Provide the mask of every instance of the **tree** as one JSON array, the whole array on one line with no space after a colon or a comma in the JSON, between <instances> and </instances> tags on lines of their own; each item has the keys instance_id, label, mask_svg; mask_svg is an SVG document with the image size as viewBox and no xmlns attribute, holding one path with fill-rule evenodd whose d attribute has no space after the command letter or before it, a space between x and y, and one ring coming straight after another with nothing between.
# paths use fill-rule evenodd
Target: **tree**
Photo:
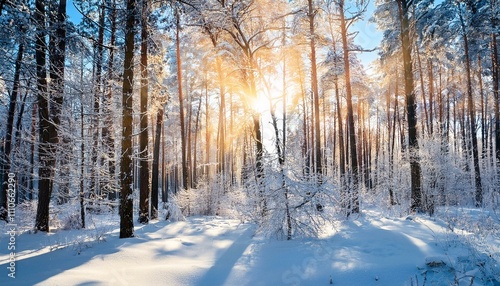
<instances>
[{"instance_id":1,"label":"tree","mask_svg":"<svg viewBox=\"0 0 500 286\"><path fill-rule=\"evenodd\" d=\"M110 31L109 49L108 68L108 75L107 79L108 83L106 86L106 94L103 101L104 108L104 123L102 131L102 136L105 143L106 153L110 182L108 183L106 191L110 200L116 200L116 194L117 184L115 176L115 145L113 133L114 133L113 122L113 113L115 109L113 107L114 103L113 98L113 84L115 68L114 65L115 53L117 17L116 0L112 0L110 4L111 11L110 12L110 20L111 24Z\"/></svg>"},{"instance_id":2,"label":"tree","mask_svg":"<svg viewBox=\"0 0 500 286\"><path fill-rule=\"evenodd\" d=\"M148 139L148 95L149 91L148 68L148 43L149 39L148 24L149 5L147 0L142 0L142 7L141 20L142 24L141 29L141 63L140 67L141 73L140 104L140 132L139 137L140 179L139 217L138 222L146 224L149 220L149 192L150 188L149 184Z\"/></svg>"},{"instance_id":3,"label":"tree","mask_svg":"<svg viewBox=\"0 0 500 286\"><path fill-rule=\"evenodd\" d=\"M125 50L122 93L122 135L120 169L121 190L120 197L120 238L134 237L133 214L133 199L132 194L133 190L132 139L133 119L132 115L133 109L132 100L134 77L133 63L134 53L134 44L136 12L136 0L127 0L127 7L126 5L127 14L125 30Z\"/></svg>"},{"instance_id":4,"label":"tree","mask_svg":"<svg viewBox=\"0 0 500 286\"><path fill-rule=\"evenodd\" d=\"M163 126L164 107L160 106L157 111L156 124L154 144L153 151L152 176L151 191L151 219L154 219L158 217L158 199L159 177L159 167L160 149L161 137Z\"/></svg>"},{"instance_id":5,"label":"tree","mask_svg":"<svg viewBox=\"0 0 500 286\"><path fill-rule=\"evenodd\" d=\"M60 122L60 114L63 98L65 46L65 42L66 0L60 0L57 13L56 22L52 24L57 28L54 36L53 34L55 47L50 56L51 62L51 90L58 92L53 94L53 99L49 98L47 78L46 55L47 48L46 43L46 30L45 26L46 20L45 12L46 4L44 0L37 0L35 3L36 8L34 17L37 29L35 46L36 54L37 84L40 138L39 153L40 162L39 175L40 176L37 212L35 224L35 228L40 231L49 232L49 205L52 192L54 175L54 169L56 161L55 156L55 148L59 140L58 129ZM49 106L50 99L55 103Z\"/></svg>"},{"instance_id":6,"label":"tree","mask_svg":"<svg viewBox=\"0 0 500 286\"><path fill-rule=\"evenodd\" d=\"M316 38L317 36L315 30L315 18L317 11L313 6L313 0L308 0L308 10L307 14L309 22L310 49L311 71L311 86L313 99L314 115L314 137L315 171L319 185L322 181L322 155L321 144L320 121L320 116L318 82L316 55Z\"/></svg>"},{"instance_id":7,"label":"tree","mask_svg":"<svg viewBox=\"0 0 500 286\"><path fill-rule=\"evenodd\" d=\"M60 0L55 18L50 20L51 24L55 31L49 36L49 71L50 83L49 87L50 105L50 117L55 130L53 141L54 147L54 152L53 156L57 157L56 153L63 153L65 146L61 128L61 119L62 109L64 102L64 84L66 49L66 0ZM59 203L67 201L69 192L69 188L66 182L58 185L59 193ZM66 165L67 161L64 154L58 158L60 167L58 169L60 177L67 177L68 169ZM58 151L62 149L62 152Z\"/></svg>"},{"instance_id":8,"label":"tree","mask_svg":"<svg viewBox=\"0 0 500 286\"><path fill-rule=\"evenodd\" d=\"M352 210L352 213L359 213L358 184L359 177L358 168L358 159L354 119L352 99L352 93L349 52L350 50L348 43L348 27L362 14L366 8L366 6L358 11L358 15L353 15L350 19L346 19L345 15L346 11L344 0L338 0L337 4L339 8L340 26L342 42L344 67L346 91L347 113L347 120L349 140L352 183L352 198L348 198L353 201L349 203L348 208L349 206L348 215ZM360 6L366 5L362 0L359 4Z\"/></svg>"},{"instance_id":9,"label":"tree","mask_svg":"<svg viewBox=\"0 0 500 286\"><path fill-rule=\"evenodd\" d=\"M2 178L0 188L1 200L0 211L0 220L7 220L8 216L7 208L8 188L8 175L10 171L11 161L12 139L14 122L14 118L17 99L19 93L20 83L21 65L23 60L25 43L23 41L19 44L17 56L15 63L14 80L9 102L8 117L7 115L6 136L3 148L2 156L0 159L1 170L3 170Z\"/></svg>"},{"instance_id":10,"label":"tree","mask_svg":"<svg viewBox=\"0 0 500 286\"><path fill-rule=\"evenodd\" d=\"M477 208L483 205L483 195L481 177L478 148L477 135L475 111L474 101L472 91L471 62L470 55L468 34L461 3L457 1L458 14L460 22L464 48L467 82L467 97L469 116L469 120L472 145L474 171L475 185L476 190L475 195L475 202ZM468 7L474 11L476 7L474 7L475 4L471 3L472 7Z\"/></svg>"},{"instance_id":11,"label":"tree","mask_svg":"<svg viewBox=\"0 0 500 286\"><path fill-rule=\"evenodd\" d=\"M500 67L498 57L498 49L497 34L500 32L493 30L499 26L500 18L497 11L500 9L500 3L497 2L497 0L490 0L490 22L492 30L490 35L491 39L491 64L493 87L494 108L495 118L495 144L496 148L495 152L495 156L497 163L500 162L500 97ZM496 171L500 172L500 168Z\"/></svg>"},{"instance_id":12,"label":"tree","mask_svg":"<svg viewBox=\"0 0 500 286\"><path fill-rule=\"evenodd\" d=\"M181 134L181 146L182 174L183 188L188 189L191 187L189 183L189 172L187 156L186 130L184 110L184 99L183 95L182 74L182 64L181 60L180 39L180 12L177 7L175 11L176 23L176 32L175 36L176 42L176 52L177 74L178 93L179 101L179 111Z\"/></svg>"},{"instance_id":13,"label":"tree","mask_svg":"<svg viewBox=\"0 0 500 286\"><path fill-rule=\"evenodd\" d=\"M419 148L418 144L417 125L417 119L415 93L414 86L414 78L412 62L412 46L410 38L410 7L414 1L402 0L396 0L399 10L400 32L401 46L403 58L405 85L405 95L408 130L408 139L410 150L411 197L411 202L410 211L414 212L422 210L423 205L422 202L421 177L421 169L419 161L418 152Z\"/></svg>"}]
</instances>

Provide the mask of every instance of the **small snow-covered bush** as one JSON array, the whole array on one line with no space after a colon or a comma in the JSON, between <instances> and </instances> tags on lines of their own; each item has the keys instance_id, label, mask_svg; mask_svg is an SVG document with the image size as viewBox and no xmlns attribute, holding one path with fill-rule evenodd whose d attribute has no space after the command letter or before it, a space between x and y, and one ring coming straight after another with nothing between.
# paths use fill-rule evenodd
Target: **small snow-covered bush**
<instances>
[{"instance_id":1,"label":"small snow-covered bush","mask_svg":"<svg viewBox=\"0 0 500 286\"><path fill-rule=\"evenodd\" d=\"M169 198L169 202L165 203L164 204L164 212L163 214L166 220L175 221L183 221L186 219L185 218L182 211L177 202L177 196L170 196Z\"/></svg>"},{"instance_id":2,"label":"small snow-covered bush","mask_svg":"<svg viewBox=\"0 0 500 286\"><path fill-rule=\"evenodd\" d=\"M62 228L63 230L80 229L82 228L81 219L80 213L72 213L68 215L67 215L61 220Z\"/></svg>"},{"instance_id":3,"label":"small snow-covered bush","mask_svg":"<svg viewBox=\"0 0 500 286\"><path fill-rule=\"evenodd\" d=\"M264 236L280 239L285 239L301 237L318 237L326 224L330 223L339 217L340 205L340 196L338 188L328 178L324 177L323 182L319 185L314 178L302 178L291 172L286 172L284 178L280 172L267 171L265 179L263 196L265 199L265 209L263 210L256 207L256 212L254 212L254 220L258 222L260 226L258 232ZM253 196L255 201L259 203L259 192L254 190L259 188L254 186Z\"/></svg>"}]
</instances>

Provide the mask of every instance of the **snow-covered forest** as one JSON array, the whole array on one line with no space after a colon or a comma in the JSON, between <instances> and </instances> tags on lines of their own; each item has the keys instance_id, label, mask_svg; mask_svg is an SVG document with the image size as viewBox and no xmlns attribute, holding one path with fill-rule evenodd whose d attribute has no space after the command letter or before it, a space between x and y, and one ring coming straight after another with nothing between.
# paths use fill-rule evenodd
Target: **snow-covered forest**
<instances>
[{"instance_id":1,"label":"snow-covered forest","mask_svg":"<svg viewBox=\"0 0 500 286\"><path fill-rule=\"evenodd\" d=\"M340 285L500 285L500 69L499 64L500 0L157 0L0 0L0 232L0 285ZM373 42L357 40L366 25L375 25L382 41ZM377 55L372 62L360 59L366 54Z\"/></svg>"}]
</instances>

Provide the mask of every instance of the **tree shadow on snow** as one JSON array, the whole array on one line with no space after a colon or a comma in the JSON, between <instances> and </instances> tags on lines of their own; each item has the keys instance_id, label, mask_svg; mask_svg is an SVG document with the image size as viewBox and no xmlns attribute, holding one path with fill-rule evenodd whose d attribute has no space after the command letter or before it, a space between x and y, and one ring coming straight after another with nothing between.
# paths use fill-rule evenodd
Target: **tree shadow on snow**
<instances>
[{"instance_id":1,"label":"tree shadow on snow","mask_svg":"<svg viewBox=\"0 0 500 286\"><path fill-rule=\"evenodd\" d=\"M199 281L197 286L224 285L231 273L238 260L242 257L244 252L248 248L252 241L251 237L252 237L255 232L255 228L252 226L248 226L242 233L222 255L215 261L213 266L209 269Z\"/></svg>"}]
</instances>

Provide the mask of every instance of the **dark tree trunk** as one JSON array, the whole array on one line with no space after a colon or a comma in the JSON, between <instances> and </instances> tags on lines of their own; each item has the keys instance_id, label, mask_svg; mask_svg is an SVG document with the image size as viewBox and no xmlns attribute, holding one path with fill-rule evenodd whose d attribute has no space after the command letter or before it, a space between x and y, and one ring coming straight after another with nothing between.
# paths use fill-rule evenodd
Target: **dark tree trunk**
<instances>
[{"instance_id":1,"label":"dark tree trunk","mask_svg":"<svg viewBox=\"0 0 500 286\"><path fill-rule=\"evenodd\" d=\"M464 44L465 60L466 67L467 85L467 92L469 115L470 133L472 144L472 151L474 168L475 188L475 203L476 207L481 207L483 203L483 195L480 168L478 148L475 112L474 102L472 88L472 80L470 63L469 48L469 43L465 25L461 12L459 12L460 21L461 21Z\"/></svg>"},{"instance_id":2,"label":"dark tree trunk","mask_svg":"<svg viewBox=\"0 0 500 286\"><path fill-rule=\"evenodd\" d=\"M422 201L421 178L421 170L418 153L419 148L418 144L417 127L417 121L416 104L414 86L414 79L412 63L409 15L409 8L408 6L411 1L405 0L397 0L399 8L399 15L401 27L401 36L405 84L406 109L407 113L408 135L410 158L411 188L411 202L410 211L415 212L421 210L423 206Z\"/></svg>"},{"instance_id":3,"label":"dark tree trunk","mask_svg":"<svg viewBox=\"0 0 500 286\"><path fill-rule=\"evenodd\" d=\"M196 112L195 121L194 135L193 146L193 158L191 182L193 186L197 186L198 182L197 163L198 139L200 118L202 99L200 95L198 107Z\"/></svg>"},{"instance_id":4,"label":"dark tree trunk","mask_svg":"<svg viewBox=\"0 0 500 286\"><path fill-rule=\"evenodd\" d=\"M135 28L134 30L136 4L136 0L127 0L127 14L126 23L125 46L124 69L123 77L122 106L123 111L122 118L122 135L120 171L121 186L120 209L120 238L128 238L134 236L133 214L133 199L132 194L133 190L132 186L133 182L132 148L133 114L133 103L132 99L133 89L134 72L133 68L134 44Z\"/></svg>"},{"instance_id":5,"label":"dark tree trunk","mask_svg":"<svg viewBox=\"0 0 500 286\"><path fill-rule=\"evenodd\" d=\"M352 91L350 75L349 48L347 38L347 26L344 11L344 0L339 1L340 22L343 50L344 69L346 85L347 116L347 121L349 138L350 156L352 183L352 194L350 194L349 203L350 208L347 213L348 215L351 213L359 213L358 184L358 180L359 176L358 171L358 164L357 149L355 129L354 120L352 98Z\"/></svg>"},{"instance_id":6,"label":"dark tree trunk","mask_svg":"<svg viewBox=\"0 0 500 286\"><path fill-rule=\"evenodd\" d=\"M52 88L51 89L51 99L50 110L56 136L54 140L56 148L65 142L59 130L61 125L61 117L64 100L64 87L66 38L66 0L59 0L59 3L55 23L52 24L55 26L55 46L52 51L50 56L51 68L50 75ZM69 199L69 185L66 178L69 176L68 158L64 151L64 144L62 150L56 152L60 155L60 168L58 170L63 181L59 186L59 195L60 203L66 203Z\"/></svg>"},{"instance_id":7,"label":"dark tree trunk","mask_svg":"<svg viewBox=\"0 0 500 286\"><path fill-rule=\"evenodd\" d=\"M84 228L86 227L85 214L85 206L84 202L85 198L84 184L85 174L85 151L84 128L84 118L83 95L83 91L80 96L81 103L80 106L80 117L81 123L80 128L81 128L80 132L81 142L80 156L81 164L80 173L79 192L80 214L81 223L81 227ZM83 84L83 61L82 59L81 74L80 80Z\"/></svg>"},{"instance_id":8,"label":"dark tree trunk","mask_svg":"<svg viewBox=\"0 0 500 286\"><path fill-rule=\"evenodd\" d=\"M434 87L434 82L433 67L431 59L429 57L428 62L428 67L429 87L429 120L430 118L429 130L430 134L433 134L434 128L433 124L434 120L434 92L435 94Z\"/></svg>"},{"instance_id":9,"label":"dark tree trunk","mask_svg":"<svg viewBox=\"0 0 500 286\"><path fill-rule=\"evenodd\" d=\"M35 55L37 79L37 94L39 117L39 152L38 150L40 165L39 169L38 196L38 202L35 226L36 230L47 232L49 231L49 206L52 189L53 169L55 162L53 155L52 144L53 138L58 136L54 132L54 127L49 117L49 105L47 82L46 57L46 30L45 25L46 21L45 12L45 0L36 0L35 7L36 8L34 18L36 25Z\"/></svg>"},{"instance_id":10,"label":"dark tree trunk","mask_svg":"<svg viewBox=\"0 0 500 286\"><path fill-rule=\"evenodd\" d=\"M313 99L314 113L314 144L315 172L317 179L318 184L322 184L322 167L321 144L320 121L320 110L318 84L318 80L316 62L316 45L315 22L315 18L317 11L313 7L313 0L308 0L308 7L309 29L310 39L311 61L311 86Z\"/></svg>"},{"instance_id":11,"label":"dark tree trunk","mask_svg":"<svg viewBox=\"0 0 500 286\"><path fill-rule=\"evenodd\" d=\"M3 171L1 190L1 195L0 199L1 203L0 208L0 220L7 220L8 214L7 210L8 186L8 175L10 171L11 164L10 155L12 147L14 117L15 113L17 99L19 92L20 79L21 67L22 62L24 53L24 43L21 43L18 48L18 52L15 64L14 78L13 87L10 96L9 106L7 118L7 127L6 134L2 156L0 159L0 163L2 166L1 170Z\"/></svg>"},{"instance_id":12,"label":"dark tree trunk","mask_svg":"<svg viewBox=\"0 0 500 286\"><path fill-rule=\"evenodd\" d=\"M47 48L45 42L46 33L45 31L45 4L43 0L40 0L36 2L35 20L38 25L38 29L35 48L36 52L38 97L40 124L40 149L39 154L41 167L39 169L40 174L39 189L39 196L35 227L38 231L49 231L49 207L53 184L56 150L56 146L59 141L58 134L58 128L60 125L60 113L63 102L64 82L65 40L66 0L61 0L59 4L55 23L56 29L53 42L54 46L50 54L51 64L51 70L50 74L52 89L52 98L49 98L47 83L46 61L45 58Z\"/></svg>"},{"instance_id":13,"label":"dark tree trunk","mask_svg":"<svg viewBox=\"0 0 500 286\"><path fill-rule=\"evenodd\" d=\"M495 152L495 156L497 164L500 164L500 107L499 109L500 101L500 94L499 81L500 81L498 57L497 38L496 34L492 32L491 39L491 47L492 69L493 93L494 102L495 122L495 145L496 147ZM500 170L500 169L497 165L497 169Z\"/></svg>"},{"instance_id":14,"label":"dark tree trunk","mask_svg":"<svg viewBox=\"0 0 500 286\"><path fill-rule=\"evenodd\" d=\"M180 113L179 111L181 134L181 146L182 152L181 156L182 164L182 180L184 189L188 189L192 186L189 185L189 179L188 164L186 151L186 131L184 109L184 103L182 81L182 68L180 48L180 18L179 11L176 11L176 50L177 70L178 92L179 101L179 105Z\"/></svg>"},{"instance_id":15,"label":"dark tree trunk","mask_svg":"<svg viewBox=\"0 0 500 286\"><path fill-rule=\"evenodd\" d=\"M141 38L141 63L140 67L141 77L140 102L140 123L139 146L140 169L139 173L140 179L139 217L138 222L145 224L149 222L149 192L150 188L149 183L149 166L148 159L149 155L148 146L148 95L149 91L148 70L148 8L148 0L142 0L142 15Z\"/></svg>"},{"instance_id":16,"label":"dark tree trunk","mask_svg":"<svg viewBox=\"0 0 500 286\"><path fill-rule=\"evenodd\" d=\"M153 152L152 174L151 195L151 219L155 219L158 218L158 200L159 178L159 167L160 149L161 137L163 126L163 119L164 109L162 105L157 112L156 124L154 145Z\"/></svg>"}]
</instances>

